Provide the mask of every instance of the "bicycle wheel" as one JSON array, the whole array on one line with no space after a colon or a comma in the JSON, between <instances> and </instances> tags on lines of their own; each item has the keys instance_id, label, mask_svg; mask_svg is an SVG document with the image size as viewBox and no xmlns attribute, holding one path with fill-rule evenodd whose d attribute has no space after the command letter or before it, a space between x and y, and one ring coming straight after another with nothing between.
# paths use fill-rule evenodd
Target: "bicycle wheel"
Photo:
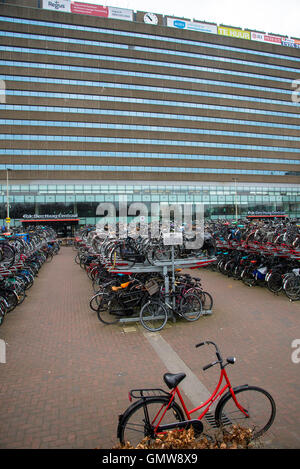
<instances>
[{"instance_id":1,"label":"bicycle wheel","mask_svg":"<svg viewBox=\"0 0 300 469\"><path fill-rule=\"evenodd\" d=\"M119 270L124 270L129 269L134 266L135 262L136 262L135 255L134 251L131 249L127 249L122 246L117 245L111 252L110 259L111 264L114 266L114 269Z\"/></svg>"},{"instance_id":2,"label":"bicycle wheel","mask_svg":"<svg viewBox=\"0 0 300 469\"><path fill-rule=\"evenodd\" d=\"M272 397L268 392L261 388L253 386L249 386L234 390L238 403L246 410L248 417L238 409L230 393L222 400L219 403L215 412L215 420L218 426L230 427L232 425L237 425L252 430L252 439L256 439L265 433L269 429L273 422L275 417L276 411L275 403Z\"/></svg>"},{"instance_id":3,"label":"bicycle wheel","mask_svg":"<svg viewBox=\"0 0 300 469\"><path fill-rule=\"evenodd\" d=\"M189 289L187 293L195 293L200 298L202 305L202 312L211 311L213 306L213 299L211 294L205 291L204 291L199 287L193 287Z\"/></svg>"},{"instance_id":4,"label":"bicycle wheel","mask_svg":"<svg viewBox=\"0 0 300 469\"><path fill-rule=\"evenodd\" d=\"M161 301L152 299L143 305L140 311L140 321L144 328L152 332L158 331L162 329L165 325L167 321L168 317L167 310L165 306Z\"/></svg>"},{"instance_id":5,"label":"bicycle wheel","mask_svg":"<svg viewBox=\"0 0 300 469\"><path fill-rule=\"evenodd\" d=\"M0 241L0 262L1 266L7 267L11 267L14 263L15 262L16 252L14 248L5 241Z\"/></svg>"},{"instance_id":6,"label":"bicycle wheel","mask_svg":"<svg viewBox=\"0 0 300 469\"><path fill-rule=\"evenodd\" d=\"M119 304L118 299L114 296L103 294L102 298L99 304L97 311L97 316L99 320L105 324L109 324L110 325L119 322L120 317L124 315L124 311L123 306Z\"/></svg>"},{"instance_id":7,"label":"bicycle wheel","mask_svg":"<svg viewBox=\"0 0 300 469\"><path fill-rule=\"evenodd\" d=\"M158 436L154 434L154 428L158 423L169 402L169 398L159 397L149 397L145 401L139 400L127 409L119 421L118 430L118 437L122 445L129 441L134 448L140 443L143 438L148 437L154 439ZM183 412L179 405L174 400L167 410L162 420L163 424L178 422L185 420Z\"/></svg>"},{"instance_id":8,"label":"bicycle wheel","mask_svg":"<svg viewBox=\"0 0 300 469\"><path fill-rule=\"evenodd\" d=\"M252 269L245 268L241 275L242 282L246 285L250 287L254 286L257 282L257 281L253 273Z\"/></svg>"},{"instance_id":9,"label":"bicycle wheel","mask_svg":"<svg viewBox=\"0 0 300 469\"><path fill-rule=\"evenodd\" d=\"M52 252L48 252L46 255L46 257L45 262L47 263L51 262L53 258L53 254Z\"/></svg>"},{"instance_id":10,"label":"bicycle wheel","mask_svg":"<svg viewBox=\"0 0 300 469\"><path fill-rule=\"evenodd\" d=\"M7 305L6 301L2 298L0 296L0 326L1 326L3 322L8 308Z\"/></svg>"},{"instance_id":11,"label":"bicycle wheel","mask_svg":"<svg viewBox=\"0 0 300 469\"><path fill-rule=\"evenodd\" d=\"M1 294L4 298L7 303L8 307L7 311L8 313L14 310L18 304L18 297L15 291L11 290L4 290L0 292L2 293Z\"/></svg>"},{"instance_id":12,"label":"bicycle wheel","mask_svg":"<svg viewBox=\"0 0 300 469\"><path fill-rule=\"evenodd\" d=\"M189 293L182 297L182 298L180 302L179 313L185 319L189 321L196 321L201 316L202 312L202 303L200 297L194 293Z\"/></svg>"},{"instance_id":13,"label":"bicycle wheel","mask_svg":"<svg viewBox=\"0 0 300 469\"><path fill-rule=\"evenodd\" d=\"M267 287L271 292L276 293L277 293L282 290L283 285L282 282L282 275L278 272L272 272L268 278L267 283Z\"/></svg>"},{"instance_id":14,"label":"bicycle wheel","mask_svg":"<svg viewBox=\"0 0 300 469\"><path fill-rule=\"evenodd\" d=\"M213 299L211 294L205 291L201 291L201 293L199 292L198 294L200 298L202 305L202 310L203 312L208 311L212 311L213 303Z\"/></svg>"},{"instance_id":15,"label":"bicycle wheel","mask_svg":"<svg viewBox=\"0 0 300 469\"><path fill-rule=\"evenodd\" d=\"M25 290L21 289L17 290L16 292L18 299L18 305L20 305L25 300L26 296Z\"/></svg>"},{"instance_id":16,"label":"bicycle wheel","mask_svg":"<svg viewBox=\"0 0 300 469\"><path fill-rule=\"evenodd\" d=\"M97 312L98 310L98 308L102 300L103 294L102 290L101 292L99 292L92 297L89 303L89 305L92 310Z\"/></svg>"},{"instance_id":17,"label":"bicycle wheel","mask_svg":"<svg viewBox=\"0 0 300 469\"><path fill-rule=\"evenodd\" d=\"M300 300L300 280L299 276L293 276L295 277L290 277L285 280L284 285L284 290L288 298L293 301Z\"/></svg>"}]
</instances>

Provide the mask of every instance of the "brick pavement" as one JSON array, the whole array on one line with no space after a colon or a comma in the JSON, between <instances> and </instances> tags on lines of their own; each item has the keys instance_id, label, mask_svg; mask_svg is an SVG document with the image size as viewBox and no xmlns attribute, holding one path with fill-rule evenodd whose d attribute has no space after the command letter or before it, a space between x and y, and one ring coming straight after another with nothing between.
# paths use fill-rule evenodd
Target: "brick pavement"
<instances>
[{"instance_id":1,"label":"brick pavement","mask_svg":"<svg viewBox=\"0 0 300 469\"><path fill-rule=\"evenodd\" d=\"M167 370L145 337L144 330L136 326L124 328L119 325L106 326L99 322L96 315L87 305L92 294L91 284L85 273L74 261L74 251L66 246L51 263L43 266L24 303L8 315L0 331L0 338L7 342L7 364L0 364L0 448L112 448L116 443L116 429L118 416L129 404L127 393L131 387L162 387L162 374ZM202 373L202 366L212 360L211 350L195 349L193 344L206 339L216 340L225 355L237 355L237 363L229 369L234 384L255 384L267 388L275 398L278 410L276 422L266 438L266 447L289 448L300 448L299 365L291 362L291 340L300 338L299 323L299 303L290 303L282 296L277 297L258 287L251 289L215 273L203 270L196 273L203 279L204 288L213 293L215 303L213 315L199 319L196 323L177 322L170 324L160 333L182 359L210 390L215 383L215 368Z\"/></svg>"}]
</instances>

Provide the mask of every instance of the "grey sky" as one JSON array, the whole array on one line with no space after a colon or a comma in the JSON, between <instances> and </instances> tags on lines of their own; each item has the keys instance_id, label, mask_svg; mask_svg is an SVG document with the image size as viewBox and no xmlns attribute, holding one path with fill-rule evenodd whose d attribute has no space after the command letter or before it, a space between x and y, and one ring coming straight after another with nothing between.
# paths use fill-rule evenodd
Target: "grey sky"
<instances>
[{"instance_id":1,"label":"grey sky","mask_svg":"<svg viewBox=\"0 0 300 469\"><path fill-rule=\"evenodd\" d=\"M89 3L127 8L137 11L144 11L174 16L184 17L188 19L204 20L244 28L251 28L271 33L284 34L300 38L300 0L290 0L286 1L282 0L183 0L185 1L164 0L79 0Z\"/></svg>"}]
</instances>

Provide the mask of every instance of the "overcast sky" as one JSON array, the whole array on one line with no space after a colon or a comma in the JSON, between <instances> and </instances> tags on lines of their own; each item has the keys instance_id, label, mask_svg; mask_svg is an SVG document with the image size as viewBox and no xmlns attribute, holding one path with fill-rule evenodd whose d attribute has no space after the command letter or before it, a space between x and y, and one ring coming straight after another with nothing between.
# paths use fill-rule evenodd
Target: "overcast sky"
<instances>
[{"instance_id":1,"label":"overcast sky","mask_svg":"<svg viewBox=\"0 0 300 469\"><path fill-rule=\"evenodd\" d=\"M144 11L182 17L193 20L193 19L209 21L245 28L251 28L264 31L268 33L276 33L283 34L300 38L300 0L194 0L109 0L78 0L87 3L93 3L108 6L113 6L127 8L137 11Z\"/></svg>"}]
</instances>

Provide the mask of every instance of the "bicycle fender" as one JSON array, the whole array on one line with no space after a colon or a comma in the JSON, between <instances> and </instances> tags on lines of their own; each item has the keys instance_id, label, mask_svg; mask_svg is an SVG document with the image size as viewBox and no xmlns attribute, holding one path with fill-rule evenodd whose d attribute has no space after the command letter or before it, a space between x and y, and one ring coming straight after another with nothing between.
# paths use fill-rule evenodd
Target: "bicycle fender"
<instances>
[{"instance_id":1,"label":"bicycle fender","mask_svg":"<svg viewBox=\"0 0 300 469\"><path fill-rule=\"evenodd\" d=\"M216 407L215 414L215 421L217 425L217 423L219 414L221 406L222 406L223 402L227 400L232 397L232 395L230 391L227 391L221 398L218 403ZM245 385L242 385L232 388L234 392L235 393L241 390L247 389L250 386L247 384L243 384Z\"/></svg>"}]
</instances>

